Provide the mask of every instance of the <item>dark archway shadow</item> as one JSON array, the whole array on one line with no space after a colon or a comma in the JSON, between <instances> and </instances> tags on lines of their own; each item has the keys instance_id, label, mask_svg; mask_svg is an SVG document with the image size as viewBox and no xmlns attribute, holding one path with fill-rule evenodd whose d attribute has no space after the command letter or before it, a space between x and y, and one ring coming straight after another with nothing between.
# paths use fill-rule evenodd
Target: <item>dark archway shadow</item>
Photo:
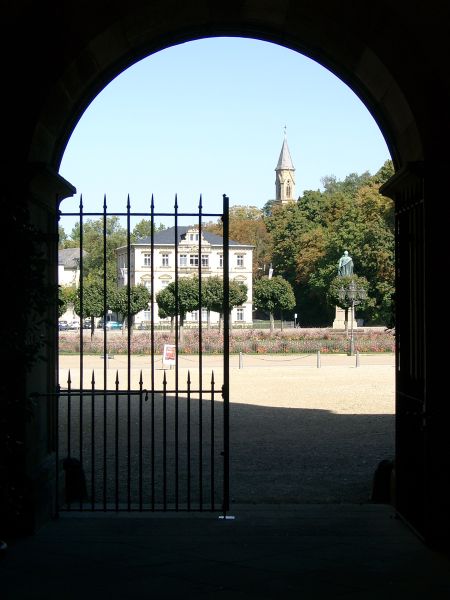
<instances>
[{"instance_id":1,"label":"dark archway shadow","mask_svg":"<svg viewBox=\"0 0 450 600\"><path fill-rule=\"evenodd\" d=\"M373 476L378 463L384 459L392 459L394 455L394 444L395 416L388 414L338 414L318 409L261 407L249 404L234 404L231 408L230 428L231 446L231 491L233 500L238 503L359 503L368 502L371 497Z\"/></svg>"},{"instance_id":2,"label":"dark archway shadow","mask_svg":"<svg viewBox=\"0 0 450 600\"><path fill-rule=\"evenodd\" d=\"M79 397L74 393L71 399L70 420L70 456L80 460L80 439L82 439L82 466L86 478L87 492L83 498L82 509L117 509L150 510L221 509L223 484L223 402L214 400L214 425L211 427L212 401L192 395L189 409L187 398L179 395L177 408L174 396L168 396L165 405L162 395L155 394L153 408L150 397L145 401L145 394L130 396L130 405L126 396L108 395L105 404L101 395L95 398L93 412L91 395L84 396L81 418ZM251 404L231 403L230 408L230 496L231 504L307 504L362 503L370 501L375 470L381 460L394 458L394 415L378 414L358 415L333 413L327 410L263 407ZM60 398L59 453L62 474L62 462L68 455L67 398ZM80 508L79 499L75 495L70 506L74 511Z\"/></svg>"}]
</instances>

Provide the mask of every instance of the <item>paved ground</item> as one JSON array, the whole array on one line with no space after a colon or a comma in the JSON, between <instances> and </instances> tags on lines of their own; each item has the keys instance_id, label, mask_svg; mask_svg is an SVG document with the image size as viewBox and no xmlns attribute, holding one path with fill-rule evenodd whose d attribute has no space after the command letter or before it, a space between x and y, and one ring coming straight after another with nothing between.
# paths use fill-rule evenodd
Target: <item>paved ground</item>
<instances>
[{"instance_id":1,"label":"paved ground","mask_svg":"<svg viewBox=\"0 0 450 600\"><path fill-rule=\"evenodd\" d=\"M322 355L319 369L316 355L249 356L231 358L230 382L231 498L236 503L331 503L366 502L370 499L373 474L380 460L394 458L394 359L392 355L362 355L356 367L356 358L343 355ZM202 467L196 454L198 442L198 396L192 394L189 423L192 429L191 476L194 495L199 486L198 470L202 468L203 492L209 498L210 431L208 423L210 412L210 396L205 392L202 403L203 424ZM192 390L198 386L198 357L181 356L178 374L181 389L179 401L180 495L185 498L187 483L183 476L187 448L184 442L187 417L186 381L189 370ZM150 403L143 402L144 498L150 497L149 462ZM150 387L149 357L132 357L131 366L132 387L136 390L142 372L143 388ZM220 391L222 380L221 357L204 356L204 388L210 387L211 372L214 371L215 389ZM215 393L216 484L220 485L221 460L219 451L222 437L220 393ZM117 356L109 361L109 388L113 387L117 373L121 383L126 383L127 357ZM88 479L91 475L90 454L91 413L89 397L84 408L84 449ZM94 369L97 386L103 387L103 363L101 357L85 357L85 381L90 381ZM62 356L61 361L61 383L70 369L73 387L79 384L79 366L77 357ZM163 371L160 359L156 361L155 386L161 391L164 372L169 390L174 387L175 369ZM99 439L94 468L99 469L97 486L100 496L104 469L101 449L103 442ZM156 447L157 464L156 475L161 483L164 476L162 462L163 450L161 435ZM169 448L165 456L169 478L167 482L169 493L175 486L170 477L174 470L175 457ZM163 428L162 397L160 393L156 400L155 419L158 432ZM168 401L166 419L169 438L174 426L174 398ZM118 471L122 482L120 494L122 499L128 464L119 461ZM113 437L115 418L109 401L108 415L109 439ZM73 438L77 433L80 424L76 419L78 407L72 400ZM130 420L136 424L139 419L136 397L131 403ZM132 472L137 470L138 450L132 443ZM103 413L97 412L96 435L101 435ZM121 408L117 417L122 425L129 418ZM126 444L126 429L120 429L122 442ZM110 477L107 488L113 493L114 483ZM132 439L136 439L139 433L133 424ZM119 454L123 458L128 450L120 447ZM112 462L107 468L110 474L115 468ZM71 446L77 453L75 439ZM134 486L133 497L138 493Z\"/></svg>"},{"instance_id":2,"label":"paved ground","mask_svg":"<svg viewBox=\"0 0 450 600\"><path fill-rule=\"evenodd\" d=\"M0 594L6 600L135 599L284 599L415 600L450 599L450 563L447 557L428 548L397 518L391 506L336 502L303 504L303 495L290 505L286 496L282 502L263 504L264 487L252 489L258 480L264 479L269 464L269 474L282 473L281 483L289 484L296 471L317 470L313 487L317 492L326 464L336 470L324 489L344 490L339 480L357 471L371 443L383 453L391 449L394 369L391 357L362 357L358 369L350 357L323 357L321 369L317 369L314 357L294 359L291 363L261 365L257 358L245 357L243 370L235 362L231 370L233 446L232 458L234 464L233 491L246 499L244 504L234 503L230 520L219 519L216 513L64 514L34 536L12 544L0 559ZM298 439L304 439L305 462L299 465ZM76 370L76 360L63 358L64 366ZM288 455L297 457L285 472ZM138 359L136 369L145 368L145 359ZM301 477L301 491L305 494L305 477ZM292 446L297 449L294 453L282 454ZM215 364L216 377L220 380L220 368ZM342 460L344 455L352 459L350 464ZM89 367L97 369L95 357ZM196 371L189 362L193 378Z\"/></svg>"},{"instance_id":3,"label":"paved ground","mask_svg":"<svg viewBox=\"0 0 450 600\"><path fill-rule=\"evenodd\" d=\"M5 600L151 599L312 600L326 599L371 600L447 600L450 596L450 563L448 558L428 549L394 515L391 508L381 505L299 505L279 507L235 507L234 520L222 521L212 514L121 516L69 516L50 524L37 535L11 546L0 562L1 598Z\"/></svg>"}]
</instances>

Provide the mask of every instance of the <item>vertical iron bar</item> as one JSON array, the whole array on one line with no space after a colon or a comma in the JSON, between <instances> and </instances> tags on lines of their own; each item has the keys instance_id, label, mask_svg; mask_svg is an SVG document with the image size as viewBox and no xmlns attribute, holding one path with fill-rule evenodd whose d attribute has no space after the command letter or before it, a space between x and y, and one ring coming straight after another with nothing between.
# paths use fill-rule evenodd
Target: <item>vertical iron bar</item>
<instances>
[{"instance_id":1,"label":"vertical iron bar","mask_svg":"<svg viewBox=\"0 0 450 600\"><path fill-rule=\"evenodd\" d=\"M79 214L80 247L79 266L80 273L79 286L80 312L80 318L82 319L82 323L80 323L80 365L80 390L83 390L83 343L84 329L82 325L84 321L84 266L83 251L84 237L83 226L84 228L83 219L83 202L82 195L80 195Z\"/></svg>"},{"instance_id":2,"label":"vertical iron bar","mask_svg":"<svg viewBox=\"0 0 450 600\"><path fill-rule=\"evenodd\" d=\"M95 508L95 379L94 370L92 370L91 389L91 509L94 510Z\"/></svg>"},{"instance_id":3,"label":"vertical iron bar","mask_svg":"<svg viewBox=\"0 0 450 600\"><path fill-rule=\"evenodd\" d=\"M198 271L199 317L199 420L200 426L199 437L199 483L200 505L200 510L202 510L203 500L203 459L202 455L203 451L202 446L203 423L202 419L203 415L203 404L202 389L203 385L202 378L202 257L201 253L202 249L201 237L202 233L202 196L200 195L199 203L198 224Z\"/></svg>"},{"instance_id":4,"label":"vertical iron bar","mask_svg":"<svg viewBox=\"0 0 450 600\"><path fill-rule=\"evenodd\" d=\"M154 322L154 304L155 300L154 279L154 198L152 193L151 202L151 231L150 235L151 241L151 500L152 510L155 510L155 432L154 417L155 413L154 409L155 405L155 361L154 357L155 351Z\"/></svg>"},{"instance_id":5,"label":"vertical iron bar","mask_svg":"<svg viewBox=\"0 0 450 600\"><path fill-rule=\"evenodd\" d=\"M69 369L67 383L68 387L67 406L68 431L67 436L67 454L70 459L71 455L71 373Z\"/></svg>"},{"instance_id":6,"label":"vertical iron bar","mask_svg":"<svg viewBox=\"0 0 450 600\"><path fill-rule=\"evenodd\" d=\"M179 398L178 392L179 384L179 367L178 363L179 353L178 327L176 327L176 334L175 344L176 350L175 355L176 359L175 364L175 509L178 510L179 506L179 455L178 420ZM179 288L178 287L178 207L177 194L175 197L174 215L175 227L175 262L174 266L175 272L175 285L176 311L178 315L180 308L178 297ZM180 327L183 327L184 315L183 313L180 317Z\"/></svg>"},{"instance_id":7,"label":"vertical iron bar","mask_svg":"<svg viewBox=\"0 0 450 600\"><path fill-rule=\"evenodd\" d=\"M127 199L127 271L128 275L127 280L127 363L127 448L127 481L128 503L128 511L131 511L131 399L130 395L131 385L131 355L130 314L131 292L131 252L130 209L130 198L128 194Z\"/></svg>"},{"instance_id":8,"label":"vertical iron bar","mask_svg":"<svg viewBox=\"0 0 450 600\"><path fill-rule=\"evenodd\" d=\"M71 458L71 397L72 393L71 382L72 384L71 377L71 373L69 369L67 382L68 388L68 457ZM67 504L67 510L71 511L71 501L69 500ZM81 395L80 398L81 400Z\"/></svg>"},{"instance_id":9,"label":"vertical iron bar","mask_svg":"<svg viewBox=\"0 0 450 600\"><path fill-rule=\"evenodd\" d=\"M190 369L187 376L187 442L187 508L189 512L191 509L191 382Z\"/></svg>"},{"instance_id":10,"label":"vertical iron bar","mask_svg":"<svg viewBox=\"0 0 450 600\"><path fill-rule=\"evenodd\" d=\"M210 483L211 487L211 510L214 511L215 509L215 448L215 405L214 407L215 399L215 384L214 373L212 370L211 383L211 452L210 456L211 464L211 479Z\"/></svg>"},{"instance_id":11,"label":"vertical iron bar","mask_svg":"<svg viewBox=\"0 0 450 600\"><path fill-rule=\"evenodd\" d=\"M104 321L105 321L108 308L107 305L107 264L106 260L107 252L107 241L106 237L107 221L107 211L106 194L104 195L103 212L103 309ZM107 397L104 393L103 400L103 510L106 511L107 503ZM103 376L104 390L106 393L107 387L108 356L107 333L105 328L104 333L104 349Z\"/></svg>"},{"instance_id":12,"label":"vertical iron bar","mask_svg":"<svg viewBox=\"0 0 450 600\"><path fill-rule=\"evenodd\" d=\"M229 498L230 494L229 485L229 315L229 213L229 199L224 193L223 198L223 270L224 274L223 279L223 304L224 326L223 337L224 349L223 362L223 386L222 390L224 414L224 429L223 433L224 439L223 443L224 447L223 496L223 507L224 517L229 509Z\"/></svg>"},{"instance_id":13,"label":"vertical iron bar","mask_svg":"<svg viewBox=\"0 0 450 600\"><path fill-rule=\"evenodd\" d=\"M108 308L107 305L107 262L106 264L107 248L106 232L107 226L107 216L106 212L107 208L106 201L106 194L104 195L103 212L103 283L103 331L104 335L103 340L103 356L104 390L107 390L107 368L108 362L106 321Z\"/></svg>"},{"instance_id":14,"label":"vertical iron bar","mask_svg":"<svg viewBox=\"0 0 450 600\"><path fill-rule=\"evenodd\" d=\"M167 382L166 373L164 370L163 385L163 506L165 511L167 508L167 390Z\"/></svg>"},{"instance_id":15,"label":"vertical iron bar","mask_svg":"<svg viewBox=\"0 0 450 600\"><path fill-rule=\"evenodd\" d=\"M59 414L60 392L60 386L58 383L54 407L54 417L56 426L55 439L55 465L56 469L55 492L55 516L58 517L59 515L59 495L60 491L59 484L59 446L60 442L59 440L60 436L59 431Z\"/></svg>"},{"instance_id":16,"label":"vertical iron bar","mask_svg":"<svg viewBox=\"0 0 450 600\"><path fill-rule=\"evenodd\" d=\"M119 381L118 370L116 370L115 388L116 392L115 397L115 508L117 512L119 509L119 396L118 392L119 388Z\"/></svg>"},{"instance_id":17,"label":"vertical iron bar","mask_svg":"<svg viewBox=\"0 0 450 600\"><path fill-rule=\"evenodd\" d=\"M150 235L151 239L151 502L152 510L155 510L155 437L154 414L155 390L155 361L154 357L155 351L154 324L154 303L155 299L154 280L154 198L152 193L151 202L151 231Z\"/></svg>"},{"instance_id":18,"label":"vertical iron bar","mask_svg":"<svg viewBox=\"0 0 450 600\"><path fill-rule=\"evenodd\" d=\"M139 396L139 438L138 442L139 448L139 508L142 512L143 504L143 454L142 443L143 425L142 421L143 417L143 400L142 396L143 390L143 385L142 370L140 371L139 388L140 393Z\"/></svg>"},{"instance_id":19,"label":"vertical iron bar","mask_svg":"<svg viewBox=\"0 0 450 600\"><path fill-rule=\"evenodd\" d=\"M129 391L131 388L131 239L130 216L130 211L131 207L129 194L127 197L127 271L128 275L127 280L127 316L126 314L127 322L127 351L128 389Z\"/></svg>"}]
</instances>

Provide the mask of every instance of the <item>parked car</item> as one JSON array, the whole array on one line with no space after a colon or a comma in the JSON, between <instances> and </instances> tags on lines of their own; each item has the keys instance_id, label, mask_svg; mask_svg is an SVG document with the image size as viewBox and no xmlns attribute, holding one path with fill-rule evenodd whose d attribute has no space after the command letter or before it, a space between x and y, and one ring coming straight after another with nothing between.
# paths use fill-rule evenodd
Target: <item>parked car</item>
<instances>
[{"instance_id":1,"label":"parked car","mask_svg":"<svg viewBox=\"0 0 450 600\"><path fill-rule=\"evenodd\" d=\"M113 320L108 320L106 323L106 329L109 330L117 330L122 328L123 324L120 322ZM98 328L103 329L104 325L104 321L101 318L97 325Z\"/></svg>"},{"instance_id":2,"label":"parked car","mask_svg":"<svg viewBox=\"0 0 450 600\"><path fill-rule=\"evenodd\" d=\"M83 322L83 329L91 329L91 320L90 318L86 318Z\"/></svg>"},{"instance_id":3,"label":"parked car","mask_svg":"<svg viewBox=\"0 0 450 600\"><path fill-rule=\"evenodd\" d=\"M60 320L58 324L59 331L68 330L69 328L68 322L65 320Z\"/></svg>"},{"instance_id":4,"label":"parked car","mask_svg":"<svg viewBox=\"0 0 450 600\"><path fill-rule=\"evenodd\" d=\"M106 329L109 330L115 330L122 329L123 323L116 321L108 321L106 324Z\"/></svg>"},{"instance_id":5,"label":"parked car","mask_svg":"<svg viewBox=\"0 0 450 600\"><path fill-rule=\"evenodd\" d=\"M68 325L68 329L73 330L78 330L80 327L80 321L78 320L74 320Z\"/></svg>"}]
</instances>

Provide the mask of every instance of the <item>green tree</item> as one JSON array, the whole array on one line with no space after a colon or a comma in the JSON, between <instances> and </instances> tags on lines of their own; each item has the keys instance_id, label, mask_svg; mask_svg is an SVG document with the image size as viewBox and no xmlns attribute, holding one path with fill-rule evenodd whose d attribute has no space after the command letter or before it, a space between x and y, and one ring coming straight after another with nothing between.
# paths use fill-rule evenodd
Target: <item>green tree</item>
<instances>
[{"instance_id":1,"label":"green tree","mask_svg":"<svg viewBox=\"0 0 450 600\"><path fill-rule=\"evenodd\" d=\"M58 286L58 316L61 317L66 311L70 305L75 305L76 299L76 288L73 286Z\"/></svg>"},{"instance_id":2,"label":"green tree","mask_svg":"<svg viewBox=\"0 0 450 600\"><path fill-rule=\"evenodd\" d=\"M199 290L198 279L195 277L187 277L178 279L178 294L176 294L176 287L175 282L171 282L168 286L156 294L156 299L158 306L158 312L159 316L164 318L171 317L171 319L177 315L179 316L179 339L182 340L184 323L187 313L194 311L199 309Z\"/></svg>"},{"instance_id":3,"label":"green tree","mask_svg":"<svg viewBox=\"0 0 450 600\"><path fill-rule=\"evenodd\" d=\"M111 310L121 314L125 322L129 315L131 319L131 323L126 322L131 334L135 315L141 311L147 309L151 300L150 291L143 285L139 285L135 286L131 286L128 294L128 290L127 286L118 288L111 292L109 302Z\"/></svg>"},{"instance_id":4,"label":"green tree","mask_svg":"<svg viewBox=\"0 0 450 600\"><path fill-rule=\"evenodd\" d=\"M353 173L340 182L333 175L323 179L324 191L306 190L297 202L284 206L275 204L266 220L267 227L272 236L273 246L272 260L275 271L289 281L293 287L297 298L297 306L304 322L313 325L324 325L330 322L333 312L327 300L327 293L331 282L337 273L337 263L344 249L349 251L355 261L355 273L369 281L369 295L371 299L362 312L366 321L374 323L392 323L392 297L394 289L394 217L392 201L379 193L379 188L393 173L392 161L387 161L373 177L368 172L361 175Z\"/></svg>"},{"instance_id":5,"label":"green tree","mask_svg":"<svg viewBox=\"0 0 450 600\"><path fill-rule=\"evenodd\" d=\"M222 328L224 302L223 283L223 279L217 275L204 280L202 288L202 307L207 308L207 327L210 328L210 311L219 313L219 332ZM229 313L236 307L243 305L247 301L248 295L248 289L245 284L233 280L229 282L229 303L228 307Z\"/></svg>"},{"instance_id":6,"label":"green tree","mask_svg":"<svg viewBox=\"0 0 450 600\"><path fill-rule=\"evenodd\" d=\"M253 276L257 277L261 276L264 270L264 265L268 265L271 261L271 249L272 243L271 236L267 229L262 210L254 206L237 205L230 207L229 213L229 238L234 241L244 244L253 246ZM220 220L218 223L209 223L205 225L204 229L218 235L223 235L223 225Z\"/></svg>"},{"instance_id":7,"label":"green tree","mask_svg":"<svg viewBox=\"0 0 450 600\"><path fill-rule=\"evenodd\" d=\"M284 310L292 310L296 304L294 293L291 284L280 276L276 276L271 278L265 277L255 282L253 296L254 304L257 309L268 311L270 315L270 330L274 331L274 315L275 311L280 311L282 320Z\"/></svg>"},{"instance_id":8,"label":"green tree","mask_svg":"<svg viewBox=\"0 0 450 600\"><path fill-rule=\"evenodd\" d=\"M134 242L138 241L138 240L151 237L151 219L143 219L135 225L131 234L131 241ZM154 233L165 230L166 226L161 223L157 224L154 224Z\"/></svg>"},{"instance_id":9,"label":"green tree","mask_svg":"<svg viewBox=\"0 0 450 600\"><path fill-rule=\"evenodd\" d=\"M83 304L81 308L81 288L77 288L75 299L75 311L82 319L89 318L91 319L91 336L93 336L95 332L95 318L103 316L110 308L110 294L107 292L105 307L104 298L103 285L95 280L87 280L84 284L82 289L83 293Z\"/></svg>"},{"instance_id":10,"label":"green tree","mask_svg":"<svg viewBox=\"0 0 450 600\"><path fill-rule=\"evenodd\" d=\"M105 230L106 236L104 239L104 225L103 219L93 220L88 220L83 226L83 249L88 253L83 262L84 275L91 280L95 280L98 282L103 282L104 264L104 240L106 241L106 264L107 280L109 285L117 284L117 268L116 249L125 245L127 241L126 230L121 226L119 217L115 216L106 218ZM71 231L71 239L79 247L81 238L80 233L80 224L78 222Z\"/></svg>"}]
</instances>

